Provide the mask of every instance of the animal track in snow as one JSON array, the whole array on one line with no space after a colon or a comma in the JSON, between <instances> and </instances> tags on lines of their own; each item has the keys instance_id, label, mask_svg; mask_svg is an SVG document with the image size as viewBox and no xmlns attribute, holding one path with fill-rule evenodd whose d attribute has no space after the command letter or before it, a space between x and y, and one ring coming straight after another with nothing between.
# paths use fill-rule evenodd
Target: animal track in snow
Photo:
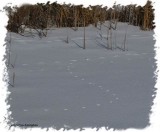
<instances>
[{"instance_id":1,"label":"animal track in snow","mask_svg":"<svg viewBox=\"0 0 160 132\"><path fill-rule=\"evenodd\" d=\"M40 69L40 71L44 71L44 69Z\"/></svg>"},{"instance_id":2,"label":"animal track in snow","mask_svg":"<svg viewBox=\"0 0 160 132\"><path fill-rule=\"evenodd\" d=\"M113 61L110 61L110 63L113 63Z\"/></svg>"},{"instance_id":3,"label":"animal track in snow","mask_svg":"<svg viewBox=\"0 0 160 132\"><path fill-rule=\"evenodd\" d=\"M113 57L118 57L118 55L114 55Z\"/></svg>"},{"instance_id":4,"label":"animal track in snow","mask_svg":"<svg viewBox=\"0 0 160 132\"><path fill-rule=\"evenodd\" d=\"M102 104L97 104L95 105L100 106Z\"/></svg>"},{"instance_id":5,"label":"animal track in snow","mask_svg":"<svg viewBox=\"0 0 160 132\"><path fill-rule=\"evenodd\" d=\"M60 62L61 61L56 61L53 63L59 64Z\"/></svg>"},{"instance_id":6,"label":"animal track in snow","mask_svg":"<svg viewBox=\"0 0 160 132\"><path fill-rule=\"evenodd\" d=\"M76 62L77 62L77 60L71 60L69 61Z\"/></svg>"},{"instance_id":7,"label":"animal track in snow","mask_svg":"<svg viewBox=\"0 0 160 132\"><path fill-rule=\"evenodd\" d=\"M148 53L142 53L140 54L146 55Z\"/></svg>"},{"instance_id":8,"label":"animal track in snow","mask_svg":"<svg viewBox=\"0 0 160 132\"><path fill-rule=\"evenodd\" d=\"M111 90L107 89L106 92L109 92Z\"/></svg>"},{"instance_id":9,"label":"animal track in snow","mask_svg":"<svg viewBox=\"0 0 160 132\"><path fill-rule=\"evenodd\" d=\"M136 37L141 35L132 35L130 36L135 36Z\"/></svg>"},{"instance_id":10,"label":"animal track in snow","mask_svg":"<svg viewBox=\"0 0 160 132\"><path fill-rule=\"evenodd\" d=\"M29 64L22 64L23 66L27 66Z\"/></svg>"},{"instance_id":11,"label":"animal track in snow","mask_svg":"<svg viewBox=\"0 0 160 132\"><path fill-rule=\"evenodd\" d=\"M86 62L87 61L91 60L89 58L85 58Z\"/></svg>"},{"instance_id":12,"label":"animal track in snow","mask_svg":"<svg viewBox=\"0 0 160 132\"><path fill-rule=\"evenodd\" d=\"M49 111L47 110L49 109L44 109L45 112Z\"/></svg>"},{"instance_id":13,"label":"animal track in snow","mask_svg":"<svg viewBox=\"0 0 160 132\"><path fill-rule=\"evenodd\" d=\"M82 109L85 109L87 107L82 107Z\"/></svg>"},{"instance_id":14,"label":"animal track in snow","mask_svg":"<svg viewBox=\"0 0 160 132\"><path fill-rule=\"evenodd\" d=\"M116 96L116 100L119 100L118 96L117 98Z\"/></svg>"},{"instance_id":15,"label":"animal track in snow","mask_svg":"<svg viewBox=\"0 0 160 132\"><path fill-rule=\"evenodd\" d=\"M140 54L135 53L128 53L125 55L129 55L136 56Z\"/></svg>"},{"instance_id":16,"label":"animal track in snow","mask_svg":"<svg viewBox=\"0 0 160 132\"><path fill-rule=\"evenodd\" d=\"M105 59L105 57L99 57L99 59Z\"/></svg>"},{"instance_id":17,"label":"animal track in snow","mask_svg":"<svg viewBox=\"0 0 160 132\"><path fill-rule=\"evenodd\" d=\"M100 88L101 90L105 89L101 86L98 86L98 88Z\"/></svg>"},{"instance_id":18,"label":"animal track in snow","mask_svg":"<svg viewBox=\"0 0 160 132\"><path fill-rule=\"evenodd\" d=\"M36 64L40 65L44 65L46 63L44 62L39 62Z\"/></svg>"}]
</instances>

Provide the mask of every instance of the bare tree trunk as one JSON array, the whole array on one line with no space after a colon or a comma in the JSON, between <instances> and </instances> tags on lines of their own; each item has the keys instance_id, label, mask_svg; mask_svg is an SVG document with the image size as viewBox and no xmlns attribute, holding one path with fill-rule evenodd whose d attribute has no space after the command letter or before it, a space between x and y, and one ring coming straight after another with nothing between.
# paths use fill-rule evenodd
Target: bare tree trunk
<instances>
[{"instance_id":1,"label":"bare tree trunk","mask_svg":"<svg viewBox=\"0 0 160 132\"><path fill-rule=\"evenodd\" d=\"M110 25L108 23L107 32L107 44L109 49L109 31L110 33L109 28Z\"/></svg>"},{"instance_id":2,"label":"bare tree trunk","mask_svg":"<svg viewBox=\"0 0 160 132\"><path fill-rule=\"evenodd\" d=\"M117 40L116 40L117 38L117 34L116 29L114 33L115 39L115 50L117 47Z\"/></svg>"},{"instance_id":3,"label":"bare tree trunk","mask_svg":"<svg viewBox=\"0 0 160 132\"><path fill-rule=\"evenodd\" d=\"M144 27L143 25L144 30L148 30L149 26L149 10L147 4L144 8Z\"/></svg>"},{"instance_id":4,"label":"bare tree trunk","mask_svg":"<svg viewBox=\"0 0 160 132\"><path fill-rule=\"evenodd\" d=\"M112 27L110 30L110 48L112 51Z\"/></svg>"},{"instance_id":5,"label":"bare tree trunk","mask_svg":"<svg viewBox=\"0 0 160 132\"><path fill-rule=\"evenodd\" d=\"M126 42L127 36L128 26L128 24L126 28L124 40L123 47L122 49L125 51L126 51Z\"/></svg>"},{"instance_id":6,"label":"bare tree trunk","mask_svg":"<svg viewBox=\"0 0 160 132\"><path fill-rule=\"evenodd\" d=\"M74 22L75 30L77 30L77 8L75 6L74 18Z\"/></svg>"},{"instance_id":7,"label":"bare tree trunk","mask_svg":"<svg viewBox=\"0 0 160 132\"><path fill-rule=\"evenodd\" d=\"M108 28L107 33L107 38L108 48L111 49L112 49L112 29L111 20L109 20L109 24L107 28Z\"/></svg>"},{"instance_id":8,"label":"bare tree trunk","mask_svg":"<svg viewBox=\"0 0 160 132\"><path fill-rule=\"evenodd\" d=\"M63 13L62 15L62 10L61 8L60 15L60 27L62 27L62 21Z\"/></svg>"}]
</instances>

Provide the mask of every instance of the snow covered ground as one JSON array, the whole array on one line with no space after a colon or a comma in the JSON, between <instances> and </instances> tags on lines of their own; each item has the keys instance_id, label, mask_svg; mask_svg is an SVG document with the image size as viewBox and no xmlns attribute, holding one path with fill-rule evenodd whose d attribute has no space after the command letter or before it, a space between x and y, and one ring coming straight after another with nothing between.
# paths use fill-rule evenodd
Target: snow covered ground
<instances>
[{"instance_id":1,"label":"snow covered ground","mask_svg":"<svg viewBox=\"0 0 160 132\"><path fill-rule=\"evenodd\" d=\"M37 37L34 38L21 36L11 32L12 41L11 46L11 63L13 63L17 55L15 66L16 67L9 70L11 81L13 70L15 73L15 87L8 86L11 93L8 99L8 102L11 106L10 110L12 113L13 120L20 124L38 124L39 127L54 127L57 129L63 128L74 129L86 127L94 127L98 128L102 127L106 127L118 129L137 128L143 128L149 125L149 115L151 108L153 99L155 80L154 76L155 64L154 56L155 56L154 48L153 31L142 31L137 27L128 25L127 44L128 51L122 51L118 49L114 49L113 51L105 49L104 45L108 42L105 38L102 41L99 35L99 30L91 26L86 28L86 50L82 49L83 43L83 28L79 28L76 32L71 29L68 30L69 34L69 44L65 43L67 31L66 28L56 29L48 31L48 36L41 39ZM120 46L122 45L127 24L123 23L118 23L116 32L113 32L113 42ZM106 37L107 29L103 26L102 36ZM8 33L6 37L10 37Z\"/></svg>"}]
</instances>

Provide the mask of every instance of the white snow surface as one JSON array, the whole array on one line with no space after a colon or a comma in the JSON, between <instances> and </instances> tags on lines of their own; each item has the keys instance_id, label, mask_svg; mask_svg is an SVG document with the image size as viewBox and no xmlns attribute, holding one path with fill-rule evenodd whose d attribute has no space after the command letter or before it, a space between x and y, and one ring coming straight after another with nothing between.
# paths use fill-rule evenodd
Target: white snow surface
<instances>
[{"instance_id":1,"label":"white snow surface","mask_svg":"<svg viewBox=\"0 0 160 132\"><path fill-rule=\"evenodd\" d=\"M104 47L108 44L106 38L101 39L99 35L100 31L92 26L86 27L86 50L82 49L83 45L83 28L79 28L78 31L73 31L72 29L68 29L69 35L69 44L65 43L67 31L66 27L59 29L55 28L48 31L48 36L41 39L37 36L33 38L31 37L24 37L14 33L11 33L12 42L11 43L11 63L13 63L17 55L15 67L9 69L10 80L12 83L12 73L15 72L15 87L8 87L8 89L11 93L8 102L11 106L9 111L12 111L12 122L16 121L21 124L29 123L38 124L39 127L53 127L57 129L64 128L66 125L68 129L75 129L87 127L95 128L105 127L117 129L138 128L144 128L149 125L149 115L151 111L152 102L154 97L152 95L156 93L154 87L155 83L154 72L156 68L154 57L155 56L153 35L154 31L142 31L137 27L130 25L129 24L127 34L127 51L122 51L119 49L109 50ZM125 23L118 23L116 31L113 31L113 43L119 46L122 45L127 24ZM102 36L107 37L107 29L102 26ZM8 32L6 39L9 39L9 34Z\"/></svg>"}]
</instances>

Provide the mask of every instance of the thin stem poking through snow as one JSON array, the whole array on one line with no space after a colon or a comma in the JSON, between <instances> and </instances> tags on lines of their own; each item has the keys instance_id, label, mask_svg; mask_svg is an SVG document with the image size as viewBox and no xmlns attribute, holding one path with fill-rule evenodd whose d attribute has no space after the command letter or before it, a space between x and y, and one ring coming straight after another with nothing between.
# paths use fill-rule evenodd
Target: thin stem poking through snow
<instances>
[{"instance_id":1,"label":"thin stem poking through snow","mask_svg":"<svg viewBox=\"0 0 160 132\"><path fill-rule=\"evenodd\" d=\"M9 37L10 37L8 43L9 43L8 50L8 64L7 64L9 68L10 64L10 58L11 46L11 31Z\"/></svg>"},{"instance_id":2,"label":"thin stem poking through snow","mask_svg":"<svg viewBox=\"0 0 160 132\"><path fill-rule=\"evenodd\" d=\"M17 58L17 54L16 54L13 64L11 64L11 65L14 69L15 65Z\"/></svg>"},{"instance_id":3,"label":"thin stem poking through snow","mask_svg":"<svg viewBox=\"0 0 160 132\"><path fill-rule=\"evenodd\" d=\"M13 72L12 77L12 83L8 82L9 85L13 87L15 86L15 72Z\"/></svg>"},{"instance_id":4,"label":"thin stem poking through snow","mask_svg":"<svg viewBox=\"0 0 160 132\"><path fill-rule=\"evenodd\" d=\"M69 36L68 31L68 27L66 28L67 32L67 36L66 43L69 43Z\"/></svg>"}]
</instances>

